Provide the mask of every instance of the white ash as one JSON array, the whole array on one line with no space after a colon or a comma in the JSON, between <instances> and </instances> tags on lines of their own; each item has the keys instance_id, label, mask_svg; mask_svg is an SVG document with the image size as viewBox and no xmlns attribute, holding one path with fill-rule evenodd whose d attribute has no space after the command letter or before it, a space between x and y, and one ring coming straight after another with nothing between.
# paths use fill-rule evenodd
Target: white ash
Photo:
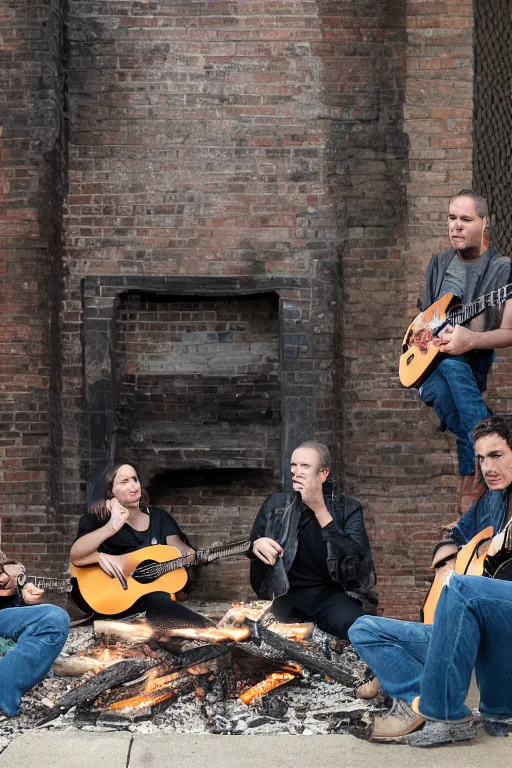
<instances>
[{"instance_id":1,"label":"white ash","mask_svg":"<svg viewBox=\"0 0 512 768\"><path fill-rule=\"evenodd\" d=\"M83 682L87 678L64 678L51 675L24 696L21 716L0 722L0 752L6 747L12 738L36 727L55 730L111 731L120 729L138 733L212 733L257 735L262 734L325 734L345 731L366 737L371 713L375 711L374 704L356 699L353 690L333 681L324 680L321 675L307 673L303 679L297 678L247 705L239 699L226 699L220 679L215 676L203 698L198 698L194 692L177 698L164 705L146 713L147 719L105 717L87 713L85 718L78 716L74 709L42 726L37 725L54 704L71 688ZM82 653L95 644L92 626L71 628L63 653L67 655ZM345 667L356 671L356 677L363 677L365 666L358 659L350 645L343 651L341 661Z\"/></svg>"}]
</instances>

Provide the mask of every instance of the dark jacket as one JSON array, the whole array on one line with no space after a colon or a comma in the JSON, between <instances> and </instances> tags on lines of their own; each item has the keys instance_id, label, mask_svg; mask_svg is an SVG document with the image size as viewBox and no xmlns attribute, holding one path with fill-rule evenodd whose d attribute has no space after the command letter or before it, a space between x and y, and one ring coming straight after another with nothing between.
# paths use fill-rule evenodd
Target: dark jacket
<instances>
[{"instance_id":1,"label":"dark jacket","mask_svg":"<svg viewBox=\"0 0 512 768\"><path fill-rule=\"evenodd\" d=\"M471 280L466 287L466 295L460 298L466 303L471 302L480 296L488 293L507 284L510 272L510 259L501 256L492 243L478 260L480 266L479 270L471 273ZM426 274L424 291L418 302L418 309L424 310L437 300L447 269L457 253L456 248L449 248L431 257ZM490 330L500 326L500 314L498 308L487 308L486 313L486 325L485 330Z\"/></svg>"},{"instance_id":2,"label":"dark jacket","mask_svg":"<svg viewBox=\"0 0 512 768\"><path fill-rule=\"evenodd\" d=\"M436 543L434 550L434 555L439 548L452 541L460 548L470 541L475 535L489 526L493 526L494 534L500 533L506 520L509 498L509 491L488 491L475 502L452 529L448 538Z\"/></svg>"},{"instance_id":3,"label":"dark jacket","mask_svg":"<svg viewBox=\"0 0 512 768\"><path fill-rule=\"evenodd\" d=\"M327 565L331 579L340 584L346 592L359 598L366 612L374 614L378 599L373 589L376 582L376 576L368 539L364 524L362 505L357 501L344 495L330 483L324 483L324 499L333 521L322 530L322 536L327 545ZM284 555L271 567L254 556L251 560L250 578L253 589L260 598L272 600L287 593L289 588L288 573L296 555L298 539L298 523L304 506L298 493L275 493L266 499L255 520L250 536L252 542L264 536L274 539L284 548Z\"/></svg>"}]
</instances>

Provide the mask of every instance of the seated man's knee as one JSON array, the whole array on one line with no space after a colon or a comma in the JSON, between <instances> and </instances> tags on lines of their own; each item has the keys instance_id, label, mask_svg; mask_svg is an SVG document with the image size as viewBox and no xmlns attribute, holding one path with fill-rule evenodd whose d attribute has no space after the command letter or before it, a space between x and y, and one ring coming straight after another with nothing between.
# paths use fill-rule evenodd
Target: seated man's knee
<instances>
[{"instance_id":1,"label":"seated man's knee","mask_svg":"<svg viewBox=\"0 0 512 768\"><path fill-rule=\"evenodd\" d=\"M348 637L354 647L367 641L371 637L375 637L375 619L371 616L366 615L358 618L348 630Z\"/></svg>"},{"instance_id":2,"label":"seated man's knee","mask_svg":"<svg viewBox=\"0 0 512 768\"><path fill-rule=\"evenodd\" d=\"M41 614L38 618L38 628L40 633L52 638L52 642L64 641L67 636L69 628L69 615L60 607L52 605L41 605Z\"/></svg>"}]
</instances>

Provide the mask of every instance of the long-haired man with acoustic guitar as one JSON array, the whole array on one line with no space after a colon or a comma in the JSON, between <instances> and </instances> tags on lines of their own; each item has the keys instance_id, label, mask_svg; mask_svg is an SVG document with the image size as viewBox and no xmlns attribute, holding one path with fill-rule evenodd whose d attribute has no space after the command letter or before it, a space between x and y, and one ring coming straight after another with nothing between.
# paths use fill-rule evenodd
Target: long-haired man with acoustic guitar
<instances>
[{"instance_id":1,"label":"long-haired man with acoustic guitar","mask_svg":"<svg viewBox=\"0 0 512 768\"><path fill-rule=\"evenodd\" d=\"M490 412L483 399L488 373L495 357L494 349L512 345L512 300L508 300L501 317L499 310L491 305L471 321L470 327L446 325L434 342L443 354L442 360L420 388L420 396L423 402L433 407L439 417L441 430L449 429L456 437L459 471L459 500L461 512L465 512L478 496L480 488L474 481L475 458L471 441L471 432L477 421L488 416ZM448 216L448 231L451 247L432 257L427 269L424 292L418 306L423 311L447 293L457 296L467 305L479 297L503 287L509 282L510 260L500 255L493 244L488 242L489 214L486 200L471 189L463 189L450 200Z\"/></svg>"},{"instance_id":2,"label":"long-haired man with acoustic guitar","mask_svg":"<svg viewBox=\"0 0 512 768\"><path fill-rule=\"evenodd\" d=\"M194 552L173 517L166 510L148 505L148 497L141 484L138 472L131 464L117 463L107 475L106 499L95 504L80 520L78 533L70 553L71 564L78 567L96 564L109 576L118 581L126 590L128 573L123 572L123 555L154 545L166 545L176 548L178 554L194 556ZM132 612L145 610L150 622L163 628L191 626L207 626L211 624L206 618L173 600L168 592L154 591L136 601ZM83 605L75 585L75 600ZM118 613L116 606L112 606L112 614Z\"/></svg>"},{"instance_id":3,"label":"long-haired man with acoustic guitar","mask_svg":"<svg viewBox=\"0 0 512 768\"><path fill-rule=\"evenodd\" d=\"M382 689L394 699L393 707L385 716L375 718L372 737L376 741L392 741L408 735L409 744L424 746L470 738L476 734L474 717L464 703L474 668L480 691L480 711L489 732L497 736L508 731L508 724L501 722L512 718L512 525L512 415L496 415L481 421L474 427L473 438L480 472L488 491L477 500L451 531L450 538L436 546L433 562L442 585L432 625L384 618L362 617L351 628L349 636L358 653L377 675L366 687L366 698ZM481 562L485 576L468 575L473 560L466 558L466 567L460 570L457 554L462 547L466 548L487 529L484 554L475 546L472 556ZM432 721L440 724L432 728Z\"/></svg>"}]
</instances>

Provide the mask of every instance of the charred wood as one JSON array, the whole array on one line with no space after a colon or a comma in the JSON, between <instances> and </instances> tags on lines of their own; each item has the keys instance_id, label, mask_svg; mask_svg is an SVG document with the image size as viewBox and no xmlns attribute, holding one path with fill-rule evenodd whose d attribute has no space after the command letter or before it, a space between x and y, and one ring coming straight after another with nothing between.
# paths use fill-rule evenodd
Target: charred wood
<instances>
[{"instance_id":1,"label":"charred wood","mask_svg":"<svg viewBox=\"0 0 512 768\"><path fill-rule=\"evenodd\" d=\"M247 620L247 624L251 630L251 638L259 653L267 658L284 661L294 661L303 667L315 672L323 674L348 687L352 687L356 681L356 676L345 668L314 653L315 652L304 644L299 644L289 640L275 633L258 623Z\"/></svg>"},{"instance_id":2,"label":"charred wood","mask_svg":"<svg viewBox=\"0 0 512 768\"><path fill-rule=\"evenodd\" d=\"M38 724L41 725L52 720L75 706L91 702L108 689L135 680L150 669L160 664L161 660L145 658L147 659L129 659L121 661L101 672L68 692L55 703L53 710Z\"/></svg>"}]
</instances>

